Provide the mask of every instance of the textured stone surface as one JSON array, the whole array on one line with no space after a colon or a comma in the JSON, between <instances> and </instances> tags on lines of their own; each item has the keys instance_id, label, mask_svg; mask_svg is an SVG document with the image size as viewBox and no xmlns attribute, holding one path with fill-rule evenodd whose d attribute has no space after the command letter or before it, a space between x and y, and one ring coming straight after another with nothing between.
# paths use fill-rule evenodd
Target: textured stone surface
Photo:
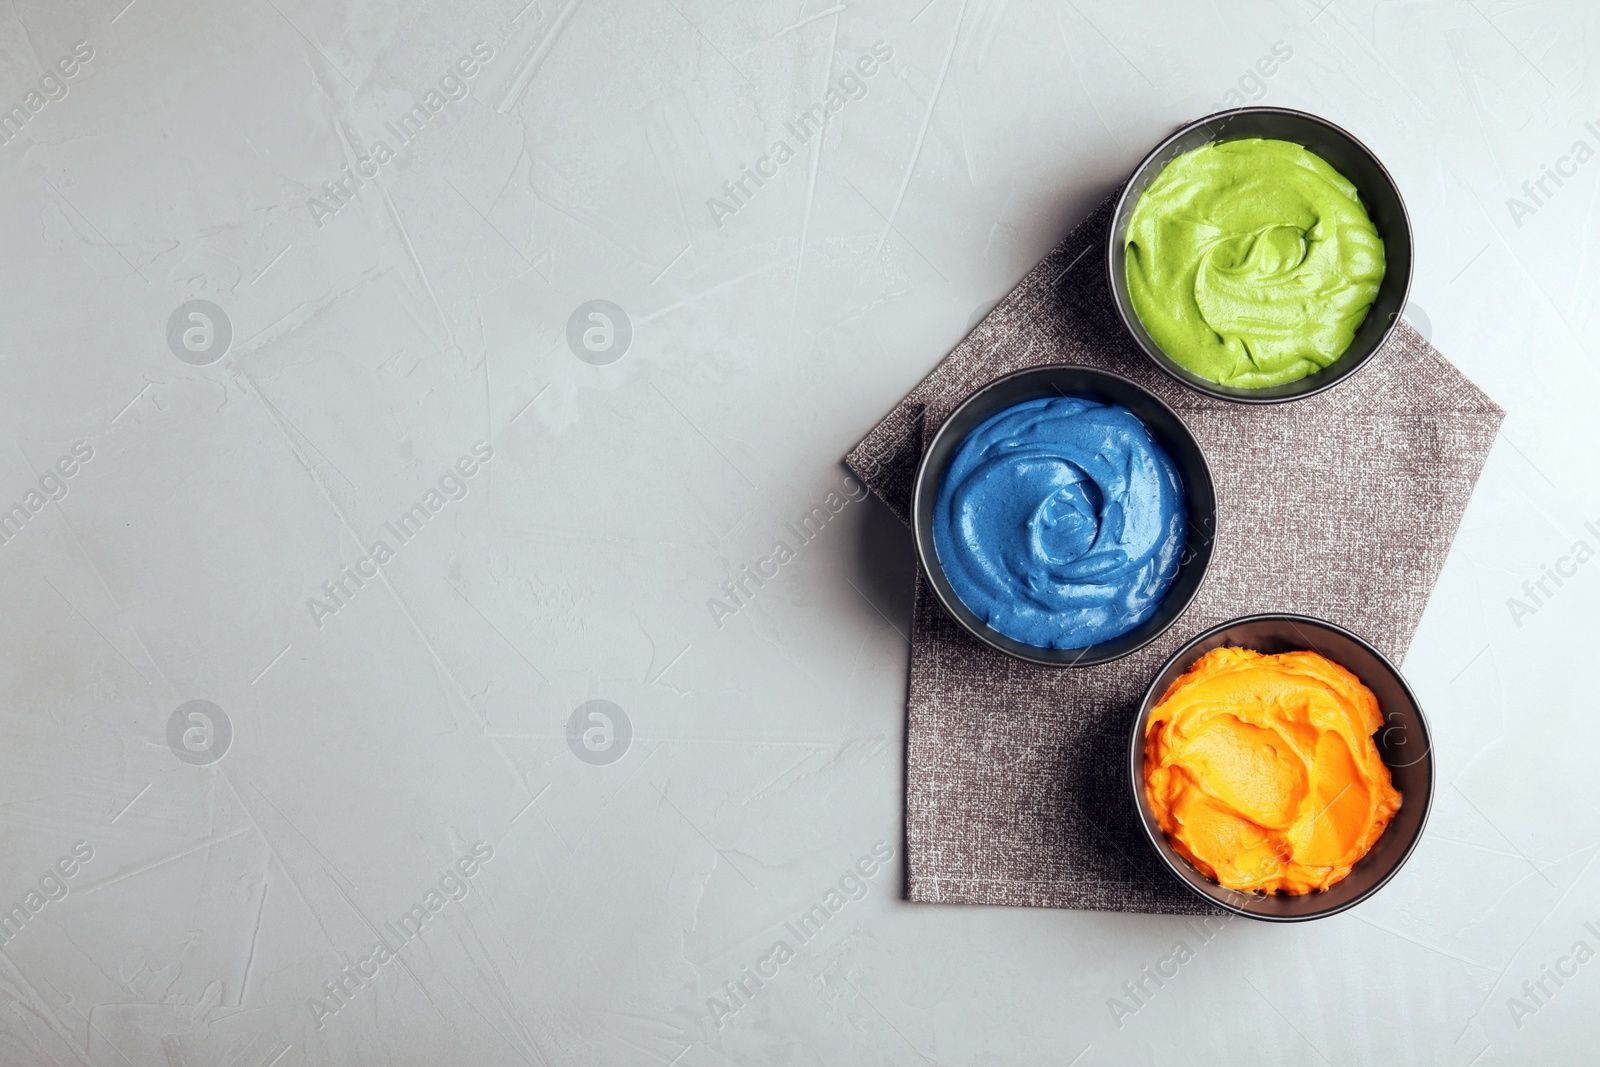
<instances>
[{"instance_id":1,"label":"textured stone surface","mask_svg":"<svg viewBox=\"0 0 1600 1067\"><path fill-rule=\"evenodd\" d=\"M0 505L29 515L0 545L0 907L40 905L0 949L0 1064L189 1067L722 1064L1571 1063L1590 1055L1595 962L1517 1020L1506 1004L1600 920L1600 784L1592 684L1600 563L1588 559L1515 619L1506 605L1599 525L1594 158L1513 215L1506 202L1593 133L1600 13L1583 4L1005 2L730 4L723 0L229 0L27 0L0 6L0 120L22 105L0 144ZM913 555L902 525L838 466L840 458L1107 195L1161 135L1232 95L1323 113L1373 146L1404 191L1418 234L1412 321L1508 414L1404 661L1433 725L1442 778L1427 837L1396 881L1352 913L1290 930L1238 922L1207 932L1190 916L909 904L901 858ZM335 1015L313 1014L350 962L372 974ZM402 947L388 928L453 891L463 858L473 872ZM1194 954L1161 988L1144 977L1183 940ZM819 105L828 125L807 139L787 128ZM746 166L770 175L719 208ZM789 931L817 906L829 916L820 934ZM400 950L371 971L380 933ZM736 1015L724 984L746 981Z\"/></svg>"}]
</instances>

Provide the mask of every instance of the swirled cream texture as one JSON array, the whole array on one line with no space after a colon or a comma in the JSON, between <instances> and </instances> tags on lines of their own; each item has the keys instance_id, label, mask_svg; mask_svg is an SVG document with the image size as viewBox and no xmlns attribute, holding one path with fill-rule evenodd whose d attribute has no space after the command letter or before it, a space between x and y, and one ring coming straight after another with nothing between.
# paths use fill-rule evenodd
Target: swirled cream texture
<instances>
[{"instance_id":1,"label":"swirled cream texture","mask_svg":"<svg viewBox=\"0 0 1600 1067\"><path fill-rule=\"evenodd\" d=\"M1209 381L1245 388L1261 388L1293 382L1333 363L1346 351L1375 298L1385 272L1385 246L1352 184L1325 161L1297 144L1277 140L1247 139L1208 144L1174 159L1139 197L1126 236L1126 276L1131 302L1148 333L1171 358Z\"/></svg>"},{"instance_id":2,"label":"swirled cream texture","mask_svg":"<svg viewBox=\"0 0 1600 1067\"><path fill-rule=\"evenodd\" d=\"M1352 672L1314 652L1300 651L1269 655L1242 648L1218 648L1206 654L1171 685L1146 722L1144 784L1151 810L1174 848L1201 872L1228 889L1302 894L1326 889L1344 879L1380 837L1402 802L1372 737L1384 722L1375 696Z\"/></svg>"},{"instance_id":3,"label":"swirled cream texture","mask_svg":"<svg viewBox=\"0 0 1600 1067\"><path fill-rule=\"evenodd\" d=\"M1077 649L1121 636L1153 615L1174 581L1187 534L1185 494L1177 468L1140 419L1124 408L1078 397L1025 400L990 417L962 440L942 478L933 516L934 544L942 567L959 600L991 627L1014 640L1042 648Z\"/></svg>"}]
</instances>

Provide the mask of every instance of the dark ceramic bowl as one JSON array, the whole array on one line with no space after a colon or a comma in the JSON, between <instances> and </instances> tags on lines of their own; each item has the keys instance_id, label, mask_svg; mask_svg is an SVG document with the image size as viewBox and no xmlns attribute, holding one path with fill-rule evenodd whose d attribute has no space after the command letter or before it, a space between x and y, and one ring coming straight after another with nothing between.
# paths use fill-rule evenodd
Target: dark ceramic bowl
<instances>
[{"instance_id":1,"label":"dark ceramic bowl","mask_svg":"<svg viewBox=\"0 0 1600 1067\"><path fill-rule=\"evenodd\" d=\"M1050 666L1089 666L1120 658L1145 645L1167 630L1185 611L1199 589L1210 560L1216 532L1216 498L1206 458L1190 431L1170 407L1140 386L1118 375L1089 367L1055 364L1022 370L990 382L966 399L942 424L925 451L916 476L912 502L914 541L922 567L940 603L968 632L990 646L1029 662ZM969 433L992 415L1023 401L1057 397L1081 397L1126 408L1142 421L1175 464L1182 479L1189 522L1188 538L1175 580L1153 616L1116 639L1077 649L1054 649L1025 644L992 629L962 602L946 578L934 543L932 521L938 490L947 466Z\"/></svg>"},{"instance_id":2,"label":"dark ceramic bowl","mask_svg":"<svg viewBox=\"0 0 1600 1067\"><path fill-rule=\"evenodd\" d=\"M1292 614L1262 614L1235 619L1201 633L1172 654L1152 681L1134 721L1129 753L1130 784L1139 818L1151 843L1169 869L1199 897L1236 914L1263 921L1294 922L1321 918L1345 911L1376 893L1397 873L1418 844L1431 806L1434 776L1428 728L1420 706L1400 672L1378 650L1354 633L1323 620ZM1376 695L1385 725L1375 734L1378 750L1402 796L1401 807L1376 843L1345 879L1325 891L1301 895L1247 893L1226 889L1199 872L1171 846L1151 811L1143 786L1145 728L1150 714L1172 683L1206 653L1223 646L1248 648L1266 654L1312 650L1353 672Z\"/></svg>"},{"instance_id":3,"label":"dark ceramic bowl","mask_svg":"<svg viewBox=\"0 0 1600 1067\"><path fill-rule=\"evenodd\" d=\"M1224 400L1259 404L1289 401L1317 394L1336 385L1362 367L1387 339L1405 307L1412 276L1412 237L1409 218L1397 186L1377 157L1351 134L1328 121L1306 113L1281 108L1253 107L1219 113L1190 123L1159 144L1138 165L1123 190L1112 217L1107 254L1110 287L1119 315L1130 334L1151 360L1167 374L1199 392ZM1143 192L1174 158L1209 143L1250 138L1276 139L1299 144L1325 160L1354 185L1385 246L1386 270L1375 300L1348 348L1334 363L1299 380L1272 387L1253 389L1219 384L1194 373L1166 354L1145 329L1130 299L1126 277L1126 238L1129 221Z\"/></svg>"}]
</instances>

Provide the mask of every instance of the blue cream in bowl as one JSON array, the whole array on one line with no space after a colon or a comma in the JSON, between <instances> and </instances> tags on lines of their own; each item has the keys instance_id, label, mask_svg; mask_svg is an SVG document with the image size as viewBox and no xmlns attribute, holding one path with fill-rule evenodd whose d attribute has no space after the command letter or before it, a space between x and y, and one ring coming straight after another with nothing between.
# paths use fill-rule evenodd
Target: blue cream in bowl
<instances>
[{"instance_id":1,"label":"blue cream in bowl","mask_svg":"<svg viewBox=\"0 0 1600 1067\"><path fill-rule=\"evenodd\" d=\"M1209 563L1216 530L1216 493L1203 452L1183 421L1159 398L1131 380L1097 368L1056 364L1020 370L991 382L967 397L928 439L912 490L912 524L917 551L930 590L954 620L980 641L1020 659L1045 665L1088 666L1119 658L1151 642L1175 622L1196 595Z\"/></svg>"},{"instance_id":2,"label":"blue cream in bowl","mask_svg":"<svg viewBox=\"0 0 1600 1067\"><path fill-rule=\"evenodd\" d=\"M1173 461L1137 417L1125 408L1078 397L1025 400L995 414L965 437L943 475L933 517L933 535L940 562L955 593L974 614L1003 635L1032 646L1060 649L1080 648L1118 638L1153 616L1176 577L1188 527L1183 484Z\"/></svg>"}]
</instances>

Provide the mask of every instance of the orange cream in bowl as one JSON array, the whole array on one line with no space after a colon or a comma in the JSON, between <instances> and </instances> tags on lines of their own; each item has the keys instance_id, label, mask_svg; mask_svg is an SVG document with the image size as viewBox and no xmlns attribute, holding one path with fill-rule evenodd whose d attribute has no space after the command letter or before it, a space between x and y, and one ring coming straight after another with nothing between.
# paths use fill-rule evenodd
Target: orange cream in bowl
<instances>
[{"instance_id":1,"label":"orange cream in bowl","mask_svg":"<svg viewBox=\"0 0 1600 1067\"><path fill-rule=\"evenodd\" d=\"M1170 686L1147 720L1144 744L1144 789L1152 812L1174 849L1205 875L1232 890L1303 894L1326 889L1342 880L1377 841L1402 803L1372 736L1384 725L1376 697L1353 673L1315 652L1299 651L1271 655L1226 646L1208 652Z\"/></svg>"}]
</instances>

